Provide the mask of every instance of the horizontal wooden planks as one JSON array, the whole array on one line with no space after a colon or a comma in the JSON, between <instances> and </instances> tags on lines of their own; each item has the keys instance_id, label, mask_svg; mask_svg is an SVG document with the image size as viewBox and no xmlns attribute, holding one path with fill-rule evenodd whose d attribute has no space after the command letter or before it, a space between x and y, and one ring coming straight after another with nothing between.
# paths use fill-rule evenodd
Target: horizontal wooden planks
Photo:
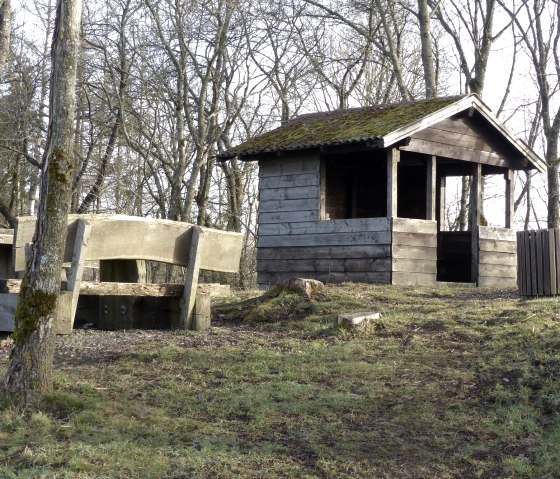
<instances>
[{"instance_id":1,"label":"horizontal wooden planks","mask_svg":"<svg viewBox=\"0 0 560 479\"><path fill-rule=\"evenodd\" d=\"M307 211L316 212L319 208L319 196L312 198L281 200L276 200L260 201L259 206L259 212L262 213L287 212L302 212Z\"/></svg>"},{"instance_id":2,"label":"horizontal wooden planks","mask_svg":"<svg viewBox=\"0 0 560 479\"><path fill-rule=\"evenodd\" d=\"M259 161L259 179L270 177L304 174L308 174L312 173L318 176L320 167L319 157L316 155L301 155L303 156L287 159L284 158L263 160Z\"/></svg>"},{"instance_id":3,"label":"horizontal wooden planks","mask_svg":"<svg viewBox=\"0 0 560 479\"><path fill-rule=\"evenodd\" d=\"M301 187L264 188L261 188L259 195L259 200L261 203L265 201L278 201L300 199L314 199L319 198L319 185L315 186Z\"/></svg>"},{"instance_id":4,"label":"horizontal wooden planks","mask_svg":"<svg viewBox=\"0 0 560 479\"><path fill-rule=\"evenodd\" d=\"M389 231L389 220L386 218L368 218L366 219L355 219L327 220L311 222L292 223L288 222L276 224L264 224L259 226L259 235L264 236L312 234L335 233L343 232L350 233L372 231Z\"/></svg>"},{"instance_id":5,"label":"horizontal wooden planks","mask_svg":"<svg viewBox=\"0 0 560 479\"><path fill-rule=\"evenodd\" d=\"M391 283L394 285L423 285L427 286L436 284L436 280L435 275L431 273L412 272L392 272L392 279Z\"/></svg>"},{"instance_id":6,"label":"horizontal wooden planks","mask_svg":"<svg viewBox=\"0 0 560 479\"><path fill-rule=\"evenodd\" d=\"M365 231L367 232L339 233L311 234L301 235L267 236L260 236L258 242L258 247L272 247L305 246L337 246L377 244L389 244L391 239L389 231Z\"/></svg>"},{"instance_id":7,"label":"horizontal wooden planks","mask_svg":"<svg viewBox=\"0 0 560 479\"><path fill-rule=\"evenodd\" d=\"M260 178L258 187L261 190L283 188L319 187L320 181L319 175L315 172L307 172L299 174L292 174L280 176L265 176Z\"/></svg>"},{"instance_id":8,"label":"horizontal wooden planks","mask_svg":"<svg viewBox=\"0 0 560 479\"><path fill-rule=\"evenodd\" d=\"M510 242L514 244L516 243L516 232L508 228L479 226L479 230L478 234L480 240L490 240L505 241Z\"/></svg>"},{"instance_id":9,"label":"horizontal wooden planks","mask_svg":"<svg viewBox=\"0 0 560 479\"><path fill-rule=\"evenodd\" d=\"M275 223L285 223L289 222L292 223L317 221L319 220L319 214L318 210L313 211L309 210L307 211L303 211L259 212L258 219L259 225Z\"/></svg>"},{"instance_id":10,"label":"horizontal wooden planks","mask_svg":"<svg viewBox=\"0 0 560 479\"><path fill-rule=\"evenodd\" d=\"M392 218L392 284L405 285L427 285L436 283L437 269L437 223L433 221L397 218Z\"/></svg>"},{"instance_id":11,"label":"horizontal wooden planks","mask_svg":"<svg viewBox=\"0 0 560 479\"><path fill-rule=\"evenodd\" d=\"M312 221L303 221L308 212L297 211L293 216L282 211L274 213L275 217L266 216L269 212L263 211L260 218L268 222L260 222L257 259L257 279L259 284L269 284L298 275L330 282L353 281L361 281L389 283L391 266L390 257L390 221L386 218L364 218L317 221L314 214ZM279 219L281 214L287 220L283 222L273 222ZM275 204L279 209L284 206ZM261 202L261 206L270 202ZM317 212L319 207L317 196Z\"/></svg>"},{"instance_id":12,"label":"horizontal wooden planks","mask_svg":"<svg viewBox=\"0 0 560 479\"><path fill-rule=\"evenodd\" d=\"M270 272L288 272L296 270L301 271L317 273L326 272L378 272L382 271L389 272L391 267L391 260L388 258L360 258L356 259L352 258L330 259L300 259L278 260L259 260L257 267L257 271Z\"/></svg>"},{"instance_id":13,"label":"horizontal wooden planks","mask_svg":"<svg viewBox=\"0 0 560 479\"><path fill-rule=\"evenodd\" d=\"M266 225L274 225L278 224L289 225L300 223L316 223L319 219L320 203L319 168L320 162L318 157L305 157L299 158L264 160L259 162L259 212L258 219L260 236L266 235ZM275 235L285 234L281 231L268 233ZM289 229L284 226L285 232Z\"/></svg>"},{"instance_id":14,"label":"horizontal wooden planks","mask_svg":"<svg viewBox=\"0 0 560 479\"><path fill-rule=\"evenodd\" d=\"M391 272L324 272L313 275L311 279L316 279L325 283L358 282L385 284L389 284L391 280ZM307 272L297 271L287 273L283 272L276 273L270 272L257 272L257 283L260 285L273 285L288 279L295 277L309 277Z\"/></svg>"},{"instance_id":15,"label":"horizontal wooden planks","mask_svg":"<svg viewBox=\"0 0 560 479\"><path fill-rule=\"evenodd\" d=\"M508 287L515 286L517 282L517 247L516 234L513 230L506 228L480 226L478 232L478 280L477 282L479 287Z\"/></svg>"},{"instance_id":16,"label":"horizontal wooden planks","mask_svg":"<svg viewBox=\"0 0 560 479\"><path fill-rule=\"evenodd\" d=\"M503 167L516 167L516 165L508 158L496 153L441 143L423 139L414 139L413 137L408 145L400 148L403 151L409 151L418 153L434 155L442 157L483 164L492 165Z\"/></svg>"},{"instance_id":17,"label":"horizontal wooden planks","mask_svg":"<svg viewBox=\"0 0 560 479\"><path fill-rule=\"evenodd\" d=\"M337 246L309 247L291 247L259 248L257 252L257 260L309 259L311 258L320 259L333 259L337 258L341 259L380 258L390 257L390 253L391 249L388 243L383 245L358 245L341 247Z\"/></svg>"}]
</instances>

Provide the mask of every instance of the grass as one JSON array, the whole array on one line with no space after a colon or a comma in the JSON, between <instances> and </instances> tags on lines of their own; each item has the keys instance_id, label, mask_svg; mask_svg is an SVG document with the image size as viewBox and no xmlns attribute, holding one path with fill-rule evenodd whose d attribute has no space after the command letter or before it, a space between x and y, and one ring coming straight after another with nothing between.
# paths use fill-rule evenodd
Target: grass
<instances>
[{"instance_id":1,"label":"grass","mask_svg":"<svg viewBox=\"0 0 560 479\"><path fill-rule=\"evenodd\" d=\"M216 325L210 333L186 334L171 332L148 334L107 355L106 332L84 331L59 340L59 348L69 354L59 357L54 392L45 398L40 411L25 419L0 399L0 477L5 478L522 478L557 478L560 467L560 306L556 299L524 301L511 291L435 288L404 288L363 285L328 286L327 293L310 301L290 293L264 302L254 299L234 299L214 306ZM332 326L338 312L381 311L384 319L366 334L353 335ZM135 332L118 336L125 343ZM0 375L7 361L1 360Z\"/></svg>"}]
</instances>

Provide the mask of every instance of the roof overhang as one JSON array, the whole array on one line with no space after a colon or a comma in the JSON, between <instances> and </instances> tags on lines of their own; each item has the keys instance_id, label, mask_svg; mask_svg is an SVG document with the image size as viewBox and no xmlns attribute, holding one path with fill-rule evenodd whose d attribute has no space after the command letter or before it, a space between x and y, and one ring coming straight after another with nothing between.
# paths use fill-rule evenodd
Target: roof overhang
<instances>
[{"instance_id":1,"label":"roof overhang","mask_svg":"<svg viewBox=\"0 0 560 479\"><path fill-rule=\"evenodd\" d=\"M441 121L468 110L473 109L489 122L496 130L508 140L513 147L535 167L539 171L544 173L547 169L546 162L542 159L524 142L516 137L507 129L502 124L492 113L488 106L475 94L471 94L431 114L427 115L421 119L396 130L382 137L379 147L387 148L407 138L414 133L434 125Z\"/></svg>"}]
</instances>

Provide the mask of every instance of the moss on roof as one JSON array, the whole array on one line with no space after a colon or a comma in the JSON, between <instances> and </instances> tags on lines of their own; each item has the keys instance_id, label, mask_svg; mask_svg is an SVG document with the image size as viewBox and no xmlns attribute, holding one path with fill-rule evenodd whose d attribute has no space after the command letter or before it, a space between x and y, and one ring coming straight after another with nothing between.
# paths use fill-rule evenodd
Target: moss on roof
<instances>
[{"instance_id":1,"label":"moss on roof","mask_svg":"<svg viewBox=\"0 0 560 479\"><path fill-rule=\"evenodd\" d=\"M299 116L280 127L268 132L250 139L220 155L223 158L229 158L234 156L279 151L283 151L338 144L349 143L378 139L393 131L419 120L459 100L462 96L456 96L417 101L316 113Z\"/></svg>"}]
</instances>

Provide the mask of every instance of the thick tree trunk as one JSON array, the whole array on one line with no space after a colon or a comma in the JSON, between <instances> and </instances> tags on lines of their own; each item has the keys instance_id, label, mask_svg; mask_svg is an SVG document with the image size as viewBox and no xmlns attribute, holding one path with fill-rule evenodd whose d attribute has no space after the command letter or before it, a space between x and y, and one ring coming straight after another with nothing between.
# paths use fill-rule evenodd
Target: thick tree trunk
<instances>
[{"instance_id":1,"label":"thick tree trunk","mask_svg":"<svg viewBox=\"0 0 560 479\"><path fill-rule=\"evenodd\" d=\"M430 16L427 0L418 0L418 15L419 21L422 51L422 62L423 64L426 98L430 99L437 96L436 80L435 76L433 54L431 37Z\"/></svg>"},{"instance_id":2,"label":"thick tree trunk","mask_svg":"<svg viewBox=\"0 0 560 479\"><path fill-rule=\"evenodd\" d=\"M74 169L73 148L77 54L78 56L82 0L59 0L52 49L52 67L49 125L46 149L43 160L43 172L39 212L31 254L23 282L15 318L14 345L4 383L4 389L14 404L23 408L32 407L37 404L42 394L52 389L52 372L55 338L56 310L60 287L62 260Z\"/></svg>"},{"instance_id":3,"label":"thick tree trunk","mask_svg":"<svg viewBox=\"0 0 560 479\"><path fill-rule=\"evenodd\" d=\"M11 25L11 0L0 0L0 73L2 72L10 51Z\"/></svg>"}]
</instances>

